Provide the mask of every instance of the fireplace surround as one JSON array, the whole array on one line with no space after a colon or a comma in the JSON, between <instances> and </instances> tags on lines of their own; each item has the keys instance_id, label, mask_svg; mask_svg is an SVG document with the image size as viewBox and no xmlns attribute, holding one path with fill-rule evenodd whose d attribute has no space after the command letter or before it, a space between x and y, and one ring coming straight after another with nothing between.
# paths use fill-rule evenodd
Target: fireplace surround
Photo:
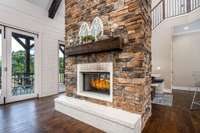
<instances>
[{"instance_id":1,"label":"fireplace surround","mask_svg":"<svg viewBox=\"0 0 200 133\"><path fill-rule=\"evenodd\" d=\"M103 130L104 131L114 133L127 130L129 132L140 133L142 129L151 115L151 31L151 0L65 0L65 38L66 42L65 46L66 50L65 57L65 76L66 94L65 98L57 99L56 102L56 109L66 114ZM102 22L103 32L103 37L95 42L77 43L80 39L79 33L81 25L86 22L89 26L97 16ZM106 120L109 124L102 125ZM127 122L127 118L134 119ZM108 120L107 113L111 115ZM102 116L106 116L106 119L102 119ZM109 126L110 123L116 126ZM106 67L97 67L101 65ZM119 112L113 115L113 112ZM123 123L115 123L120 121Z\"/></svg>"},{"instance_id":2,"label":"fireplace surround","mask_svg":"<svg viewBox=\"0 0 200 133\"><path fill-rule=\"evenodd\" d=\"M89 63L85 64L77 64L77 93L78 95L88 97L105 101L112 102L113 98L113 64L111 63Z\"/></svg>"}]
</instances>

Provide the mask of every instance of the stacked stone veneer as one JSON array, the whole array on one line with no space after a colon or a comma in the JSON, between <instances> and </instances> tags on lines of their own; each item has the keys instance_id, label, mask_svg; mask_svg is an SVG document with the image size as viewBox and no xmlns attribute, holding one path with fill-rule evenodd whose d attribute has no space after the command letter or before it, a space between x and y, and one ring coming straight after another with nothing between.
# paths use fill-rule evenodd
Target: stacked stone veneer
<instances>
[{"instance_id":1,"label":"stacked stone veneer","mask_svg":"<svg viewBox=\"0 0 200 133\"><path fill-rule=\"evenodd\" d=\"M66 18L65 22L66 36L66 48L71 47L77 44L77 39L80 26L81 22L85 21L91 23L93 19L97 16L103 20L104 26L104 34L108 36L119 36L123 38L125 43L122 51L115 51L75 56L66 57L65 72L66 95L69 96L87 100L96 103L114 107L115 108L119 108L130 112L134 112L142 114L143 122L143 126L151 114L151 107L150 88L151 80L150 76L151 72L151 20L150 18L151 0L125 0L123 4L123 0L65 0L65 8ZM113 62L113 102L111 103L90 98L79 96L76 94L77 88L77 72L76 70L77 64L86 63L95 63L98 62Z\"/></svg>"}]
</instances>

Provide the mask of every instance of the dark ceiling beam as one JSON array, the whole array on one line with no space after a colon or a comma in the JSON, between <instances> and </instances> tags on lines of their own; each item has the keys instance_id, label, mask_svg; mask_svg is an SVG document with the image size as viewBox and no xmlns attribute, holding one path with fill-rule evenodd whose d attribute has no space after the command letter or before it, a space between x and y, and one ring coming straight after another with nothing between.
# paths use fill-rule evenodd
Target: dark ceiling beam
<instances>
[{"instance_id":1,"label":"dark ceiling beam","mask_svg":"<svg viewBox=\"0 0 200 133\"><path fill-rule=\"evenodd\" d=\"M49 18L52 18L52 20L55 16L60 5L62 0L53 0L53 1L49 9L48 14Z\"/></svg>"}]
</instances>

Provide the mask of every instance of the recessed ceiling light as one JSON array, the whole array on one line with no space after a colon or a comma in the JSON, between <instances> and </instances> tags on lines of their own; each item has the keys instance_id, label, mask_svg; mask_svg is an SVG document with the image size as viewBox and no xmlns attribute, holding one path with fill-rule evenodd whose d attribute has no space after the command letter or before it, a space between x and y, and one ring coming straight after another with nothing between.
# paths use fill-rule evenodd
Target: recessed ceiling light
<instances>
[{"instance_id":1,"label":"recessed ceiling light","mask_svg":"<svg viewBox=\"0 0 200 133\"><path fill-rule=\"evenodd\" d=\"M157 70L161 70L161 67L159 66L158 65Z\"/></svg>"},{"instance_id":2,"label":"recessed ceiling light","mask_svg":"<svg viewBox=\"0 0 200 133\"><path fill-rule=\"evenodd\" d=\"M189 28L190 27L186 26L185 25L184 30L189 30Z\"/></svg>"}]
</instances>

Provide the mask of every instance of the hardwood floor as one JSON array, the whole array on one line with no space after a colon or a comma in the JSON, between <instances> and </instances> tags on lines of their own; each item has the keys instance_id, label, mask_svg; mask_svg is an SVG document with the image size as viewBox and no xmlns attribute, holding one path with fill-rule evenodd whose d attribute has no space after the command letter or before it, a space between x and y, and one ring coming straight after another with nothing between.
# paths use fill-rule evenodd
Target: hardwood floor
<instances>
[{"instance_id":1,"label":"hardwood floor","mask_svg":"<svg viewBox=\"0 0 200 133\"><path fill-rule=\"evenodd\" d=\"M0 106L0 133L101 133L103 132L95 128L85 124L72 118L58 112L54 111L54 98L57 96L53 96L51 97L43 98L39 100L36 99L34 100L25 101L6 105L4 106Z\"/></svg>"},{"instance_id":2,"label":"hardwood floor","mask_svg":"<svg viewBox=\"0 0 200 133\"><path fill-rule=\"evenodd\" d=\"M190 106L192 99L193 93L185 91L174 91L173 93L174 95L173 106L171 107L157 105L153 105L153 109L152 116L145 127L143 131L143 133L200 133L200 110L192 111L190 111Z\"/></svg>"},{"instance_id":3,"label":"hardwood floor","mask_svg":"<svg viewBox=\"0 0 200 133\"><path fill-rule=\"evenodd\" d=\"M45 98L32 100L31 100L10 104L4 106L0 106L0 133L102 133L102 131L81 122L58 112L54 111L54 100L55 96ZM186 92L174 91L174 97L173 106L169 107L157 105L153 105L153 113L151 118L148 122L142 133L200 133L200 111L190 111L189 108L191 101L192 97L192 93Z\"/></svg>"}]
</instances>

